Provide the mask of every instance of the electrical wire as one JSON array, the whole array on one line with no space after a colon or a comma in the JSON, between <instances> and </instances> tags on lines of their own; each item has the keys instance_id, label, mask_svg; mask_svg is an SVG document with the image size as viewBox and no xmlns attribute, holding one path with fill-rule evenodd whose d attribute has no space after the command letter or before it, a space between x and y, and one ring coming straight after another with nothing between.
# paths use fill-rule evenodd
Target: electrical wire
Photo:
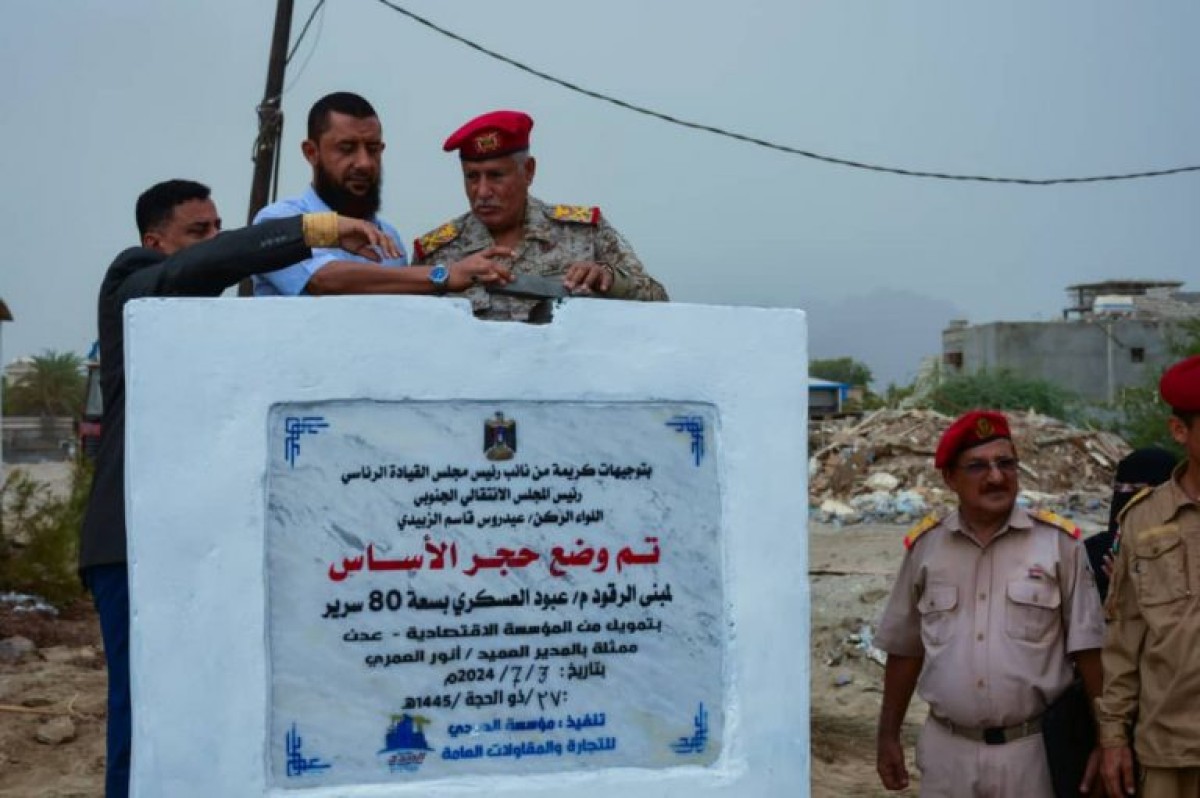
<instances>
[{"instance_id":1,"label":"electrical wire","mask_svg":"<svg viewBox=\"0 0 1200 798\"><path fill-rule=\"evenodd\" d=\"M324 6L325 0L317 0L294 43L285 58L285 64L289 64L307 33L316 15Z\"/></svg>"},{"instance_id":2,"label":"electrical wire","mask_svg":"<svg viewBox=\"0 0 1200 798\"><path fill-rule=\"evenodd\" d=\"M321 13L313 45L297 70L287 82L280 94L282 98L296 83L304 72L316 51L323 29L325 14ZM325 0L318 0L306 21L285 60L285 66L289 63L297 51L317 13L323 11Z\"/></svg>"},{"instance_id":3,"label":"electrical wire","mask_svg":"<svg viewBox=\"0 0 1200 798\"><path fill-rule=\"evenodd\" d=\"M837 157L776 143L714 126L690 121L635 104L589 89L539 70L492 50L442 27L388 0L376 0L381 4L436 32L483 54L543 80L603 102L675 125L709 133L776 151L850 168L902 176L944 180L1039 186L1109 182L1161 177L1200 171L1200 164L1145 171L1077 177L1035 178L1006 177L974 174L962 174L894 167Z\"/></svg>"}]
</instances>

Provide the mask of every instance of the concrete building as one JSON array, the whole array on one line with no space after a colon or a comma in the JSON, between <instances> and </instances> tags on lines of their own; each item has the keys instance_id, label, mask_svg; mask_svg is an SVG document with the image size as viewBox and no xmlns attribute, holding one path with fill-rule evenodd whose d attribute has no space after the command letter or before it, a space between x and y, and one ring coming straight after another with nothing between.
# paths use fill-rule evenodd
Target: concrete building
<instances>
[{"instance_id":1,"label":"concrete building","mask_svg":"<svg viewBox=\"0 0 1200 798\"><path fill-rule=\"evenodd\" d=\"M947 377L1005 368L1023 376L1050 381L1091 401L1112 401L1122 388L1142 383L1152 374L1162 369L1170 360L1168 336L1172 324L1185 319L1200 317L1200 292L1181 292L1182 281L1115 280L1068 286L1069 303L1060 322L996 322L972 326L965 320L953 320L942 334L943 374Z\"/></svg>"}]
</instances>

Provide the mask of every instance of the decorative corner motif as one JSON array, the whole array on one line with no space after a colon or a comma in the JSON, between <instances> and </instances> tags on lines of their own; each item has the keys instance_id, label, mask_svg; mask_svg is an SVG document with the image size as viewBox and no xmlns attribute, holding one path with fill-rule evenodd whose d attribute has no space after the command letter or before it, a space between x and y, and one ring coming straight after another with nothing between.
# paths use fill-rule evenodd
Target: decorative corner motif
<instances>
[{"instance_id":1,"label":"decorative corner motif","mask_svg":"<svg viewBox=\"0 0 1200 798\"><path fill-rule=\"evenodd\" d=\"M516 421L512 419L506 419L502 412L497 411L494 418L484 421L484 438L483 447L486 458L493 461L503 461L512 459L517 449L517 436Z\"/></svg>"},{"instance_id":2,"label":"decorative corner motif","mask_svg":"<svg viewBox=\"0 0 1200 798\"><path fill-rule=\"evenodd\" d=\"M705 451L705 429L703 417L698 415L672 417L665 425L671 427L677 431L691 434L691 450L694 460L694 464L699 467L703 459Z\"/></svg>"},{"instance_id":3,"label":"decorative corner motif","mask_svg":"<svg viewBox=\"0 0 1200 798\"><path fill-rule=\"evenodd\" d=\"M299 735L296 724L294 722L285 736L286 768L286 776L290 778L299 777L311 772L331 769L331 763L322 762L318 756L305 758L302 750L303 738Z\"/></svg>"},{"instance_id":4,"label":"decorative corner motif","mask_svg":"<svg viewBox=\"0 0 1200 798\"><path fill-rule=\"evenodd\" d=\"M296 459L300 453L300 437L305 434L316 435L320 430L330 428L324 416L310 416L300 417L290 416L285 418L285 457L293 469Z\"/></svg>"},{"instance_id":5,"label":"decorative corner motif","mask_svg":"<svg viewBox=\"0 0 1200 798\"><path fill-rule=\"evenodd\" d=\"M693 719L693 734L682 736L669 745L677 755L688 755L704 753L707 745L709 729L708 724L708 715L703 703L701 702Z\"/></svg>"}]
</instances>

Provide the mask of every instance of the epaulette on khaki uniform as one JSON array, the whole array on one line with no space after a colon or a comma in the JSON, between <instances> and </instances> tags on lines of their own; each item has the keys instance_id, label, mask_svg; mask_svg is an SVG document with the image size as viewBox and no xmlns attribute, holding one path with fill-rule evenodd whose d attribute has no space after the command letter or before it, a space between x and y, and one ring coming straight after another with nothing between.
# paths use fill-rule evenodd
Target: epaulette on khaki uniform
<instances>
[{"instance_id":1,"label":"epaulette on khaki uniform","mask_svg":"<svg viewBox=\"0 0 1200 798\"><path fill-rule=\"evenodd\" d=\"M601 214L598 206L564 205L547 206L546 215L550 218L557 221L592 225L596 225L600 222Z\"/></svg>"},{"instance_id":2,"label":"epaulette on khaki uniform","mask_svg":"<svg viewBox=\"0 0 1200 798\"><path fill-rule=\"evenodd\" d=\"M1074 539L1078 540L1082 538L1082 532L1078 526L1072 521L1047 509L1040 509L1031 513L1032 517L1042 522L1055 527Z\"/></svg>"},{"instance_id":3,"label":"epaulette on khaki uniform","mask_svg":"<svg viewBox=\"0 0 1200 798\"><path fill-rule=\"evenodd\" d=\"M461 234L461 229L453 222L448 222L420 237L414 241L414 259L422 259L454 240Z\"/></svg>"},{"instance_id":4,"label":"epaulette on khaki uniform","mask_svg":"<svg viewBox=\"0 0 1200 798\"><path fill-rule=\"evenodd\" d=\"M1149 496L1154 491L1154 487L1148 487L1143 488L1132 497L1129 500L1118 514L1118 522L1123 521L1124 518L1135 505Z\"/></svg>"},{"instance_id":5,"label":"epaulette on khaki uniform","mask_svg":"<svg viewBox=\"0 0 1200 798\"><path fill-rule=\"evenodd\" d=\"M1121 617L1121 599L1128 576L1128 568L1126 559L1117 556L1123 541L1124 519L1133 507L1143 501L1155 491L1154 487L1146 487L1139 491L1129 500L1118 514L1118 527L1113 540L1111 551L1116 559L1108 593L1103 606L1107 620L1111 622Z\"/></svg>"},{"instance_id":6,"label":"epaulette on khaki uniform","mask_svg":"<svg viewBox=\"0 0 1200 798\"><path fill-rule=\"evenodd\" d=\"M1134 495L1125 505L1118 514L1117 519L1118 525L1116 530L1111 548L1112 553L1115 555L1119 549L1122 535L1122 527L1125 516L1133 507L1152 493L1154 488L1149 486L1143 488Z\"/></svg>"},{"instance_id":7,"label":"epaulette on khaki uniform","mask_svg":"<svg viewBox=\"0 0 1200 798\"><path fill-rule=\"evenodd\" d=\"M935 527L941 522L941 518L936 514L931 513L924 518L908 531L904 539L904 546L906 550L911 549L918 539L927 532Z\"/></svg>"}]
</instances>

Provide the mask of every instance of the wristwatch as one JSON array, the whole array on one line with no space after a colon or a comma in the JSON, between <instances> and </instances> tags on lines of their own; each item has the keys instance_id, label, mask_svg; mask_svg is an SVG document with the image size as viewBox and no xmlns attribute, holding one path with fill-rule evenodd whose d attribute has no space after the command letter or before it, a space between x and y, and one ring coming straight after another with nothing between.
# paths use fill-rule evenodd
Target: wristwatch
<instances>
[{"instance_id":1,"label":"wristwatch","mask_svg":"<svg viewBox=\"0 0 1200 798\"><path fill-rule=\"evenodd\" d=\"M429 272L429 278L437 293L446 293L449 274L448 267L444 264L440 263L434 265Z\"/></svg>"}]
</instances>

